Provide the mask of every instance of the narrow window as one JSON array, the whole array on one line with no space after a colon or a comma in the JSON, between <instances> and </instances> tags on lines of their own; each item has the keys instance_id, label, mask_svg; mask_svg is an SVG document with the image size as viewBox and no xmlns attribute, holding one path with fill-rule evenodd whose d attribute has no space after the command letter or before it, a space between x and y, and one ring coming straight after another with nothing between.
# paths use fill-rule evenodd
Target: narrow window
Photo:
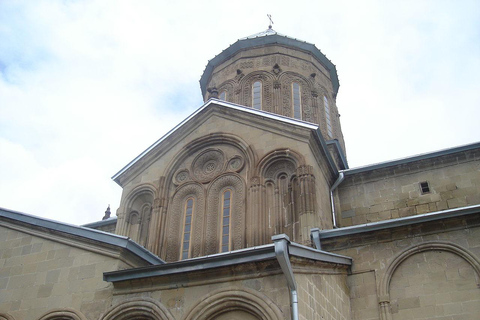
<instances>
[{"instance_id":1,"label":"narrow window","mask_svg":"<svg viewBox=\"0 0 480 320\"><path fill-rule=\"evenodd\" d=\"M293 106L293 110L294 118L296 119L300 119L301 121L301 101L300 86L299 84L294 82L293 84L292 82L292 88Z\"/></svg>"},{"instance_id":2,"label":"narrow window","mask_svg":"<svg viewBox=\"0 0 480 320\"><path fill-rule=\"evenodd\" d=\"M262 104L262 84L260 81L256 81L253 85L252 90L252 106L254 109L261 110Z\"/></svg>"},{"instance_id":3,"label":"narrow window","mask_svg":"<svg viewBox=\"0 0 480 320\"><path fill-rule=\"evenodd\" d=\"M429 185L427 181L423 181L425 182L420 182L420 187L422 195L423 194L429 193L430 191Z\"/></svg>"},{"instance_id":4,"label":"narrow window","mask_svg":"<svg viewBox=\"0 0 480 320\"><path fill-rule=\"evenodd\" d=\"M232 194L231 190L226 190L223 194L222 217L222 225L221 248L221 252L225 252L230 251L230 245L231 223L231 202Z\"/></svg>"},{"instance_id":5,"label":"narrow window","mask_svg":"<svg viewBox=\"0 0 480 320\"><path fill-rule=\"evenodd\" d=\"M225 101L226 101L226 91L222 91L219 96L219 99Z\"/></svg>"},{"instance_id":6,"label":"narrow window","mask_svg":"<svg viewBox=\"0 0 480 320\"><path fill-rule=\"evenodd\" d=\"M193 216L194 202L192 198L191 198L186 201L185 205L184 224L182 243L181 250L181 259L185 259L189 258L190 241L191 235L192 220Z\"/></svg>"},{"instance_id":7,"label":"narrow window","mask_svg":"<svg viewBox=\"0 0 480 320\"><path fill-rule=\"evenodd\" d=\"M332 138L332 128L330 114L330 110L328 101L326 96L324 96L324 104L326 123L327 129L327 133L329 138Z\"/></svg>"}]
</instances>

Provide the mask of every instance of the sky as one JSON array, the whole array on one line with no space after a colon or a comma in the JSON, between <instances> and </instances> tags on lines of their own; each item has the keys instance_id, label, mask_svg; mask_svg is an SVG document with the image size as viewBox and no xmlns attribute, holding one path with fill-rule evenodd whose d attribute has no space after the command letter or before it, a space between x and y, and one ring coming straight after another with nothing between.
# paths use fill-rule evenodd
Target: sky
<instances>
[{"instance_id":1,"label":"sky","mask_svg":"<svg viewBox=\"0 0 480 320\"><path fill-rule=\"evenodd\" d=\"M101 219L106 208L110 204L114 215L119 205L122 189L110 178L145 149L203 104L199 84L200 77L208 61L238 39L266 30L269 22L266 14L271 14L276 32L315 44L337 67L340 85L337 101L350 167L356 167L480 141L480 2L463 0L441 1L410 0L396 1L194 1L50 0L20 1L0 0L0 207L73 224L83 224Z\"/></svg>"}]
</instances>

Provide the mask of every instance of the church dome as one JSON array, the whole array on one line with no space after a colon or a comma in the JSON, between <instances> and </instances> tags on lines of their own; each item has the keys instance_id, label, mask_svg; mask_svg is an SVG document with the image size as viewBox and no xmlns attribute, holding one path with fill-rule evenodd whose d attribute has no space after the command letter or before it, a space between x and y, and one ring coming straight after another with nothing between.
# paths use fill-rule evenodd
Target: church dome
<instances>
[{"instance_id":1,"label":"church dome","mask_svg":"<svg viewBox=\"0 0 480 320\"><path fill-rule=\"evenodd\" d=\"M344 151L345 149L339 119L339 115L336 105L336 98L339 87L338 77L335 65L313 44L280 34L270 27L265 31L240 39L209 61L200 79L200 84L204 101L215 98L296 119L318 124L325 140L338 140Z\"/></svg>"}]
</instances>

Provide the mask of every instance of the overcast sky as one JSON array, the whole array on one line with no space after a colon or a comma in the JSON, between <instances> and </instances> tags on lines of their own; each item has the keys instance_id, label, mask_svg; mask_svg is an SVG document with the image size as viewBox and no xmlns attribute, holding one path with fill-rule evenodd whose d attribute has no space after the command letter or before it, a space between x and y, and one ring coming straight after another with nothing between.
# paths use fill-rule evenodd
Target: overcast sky
<instances>
[{"instance_id":1,"label":"overcast sky","mask_svg":"<svg viewBox=\"0 0 480 320\"><path fill-rule=\"evenodd\" d=\"M272 15L275 31L313 43L337 66L340 88L337 100L350 168L480 141L480 1L447 1L198 1L52 1L17 1L1 0L0 5L0 207L76 224L100 220L107 205L115 212L120 203L121 189L110 177L203 103L198 82L207 62L238 39L265 30L268 26L267 13Z\"/></svg>"}]
</instances>

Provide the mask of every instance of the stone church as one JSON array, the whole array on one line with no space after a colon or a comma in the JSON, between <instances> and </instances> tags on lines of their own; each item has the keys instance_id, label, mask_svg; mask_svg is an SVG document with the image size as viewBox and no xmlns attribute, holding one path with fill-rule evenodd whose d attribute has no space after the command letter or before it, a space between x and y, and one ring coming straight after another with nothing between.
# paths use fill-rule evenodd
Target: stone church
<instances>
[{"instance_id":1,"label":"stone church","mask_svg":"<svg viewBox=\"0 0 480 320\"><path fill-rule=\"evenodd\" d=\"M462 146L357 168L349 168L336 101L339 83L335 65L313 44L282 35L270 28L265 31L239 40L209 61L199 83L206 103L114 175L112 179L124 189L116 217L110 217L109 208L103 220L83 226L75 226L0 208L0 320L93 320L134 319L163 320L316 319L320 320L381 319L480 319L480 143Z\"/></svg>"}]
</instances>

